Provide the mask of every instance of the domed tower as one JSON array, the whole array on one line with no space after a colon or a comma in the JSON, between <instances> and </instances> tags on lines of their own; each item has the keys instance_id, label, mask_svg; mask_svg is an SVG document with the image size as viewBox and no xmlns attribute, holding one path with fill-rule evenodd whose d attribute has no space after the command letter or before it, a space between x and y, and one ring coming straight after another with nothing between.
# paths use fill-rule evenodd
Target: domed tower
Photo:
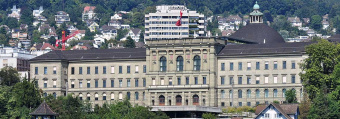
<instances>
[{"instance_id":1,"label":"domed tower","mask_svg":"<svg viewBox=\"0 0 340 119\"><path fill-rule=\"evenodd\" d=\"M257 3L257 0L256 3L253 7L253 9L254 11L250 13L250 23L263 23L263 13L259 11L260 7Z\"/></svg>"}]
</instances>

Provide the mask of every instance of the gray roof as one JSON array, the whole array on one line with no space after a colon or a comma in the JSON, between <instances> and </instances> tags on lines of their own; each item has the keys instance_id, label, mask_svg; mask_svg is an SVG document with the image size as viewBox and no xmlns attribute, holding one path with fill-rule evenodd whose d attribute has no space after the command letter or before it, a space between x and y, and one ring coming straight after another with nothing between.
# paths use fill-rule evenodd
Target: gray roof
<instances>
[{"instance_id":1,"label":"gray roof","mask_svg":"<svg viewBox=\"0 0 340 119\"><path fill-rule=\"evenodd\" d=\"M290 53L288 54L297 53L303 53L305 50L305 46L306 46L313 43L311 42L298 42L294 43L286 43L268 44L243 44L231 45L227 45L219 52L218 56L230 56L249 55L255 55L274 54L283 54Z\"/></svg>"},{"instance_id":2,"label":"gray roof","mask_svg":"<svg viewBox=\"0 0 340 119\"><path fill-rule=\"evenodd\" d=\"M237 40L237 41L250 43L263 44L281 43L285 43L285 42L283 38L277 31L265 24L261 23L253 23L249 24L244 27L243 27L230 36L229 38L233 40Z\"/></svg>"},{"instance_id":3,"label":"gray roof","mask_svg":"<svg viewBox=\"0 0 340 119\"><path fill-rule=\"evenodd\" d=\"M45 115L52 116L56 116L59 114L55 112L54 112L44 100L43 104L42 102L37 109L31 113L29 114L31 115L40 116Z\"/></svg>"},{"instance_id":4,"label":"gray roof","mask_svg":"<svg viewBox=\"0 0 340 119\"><path fill-rule=\"evenodd\" d=\"M73 51L75 50L61 51L59 50L51 51L47 53L37 57L33 59L31 59L31 61L42 60L64 60L68 61L77 60L96 60L115 59L145 59L146 55L146 49L144 48L125 48L123 49L96 49L84 50L78 51L80 50Z\"/></svg>"},{"instance_id":5,"label":"gray roof","mask_svg":"<svg viewBox=\"0 0 340 119\"><path fill-rule=\"evenodd\" d=\"M131 29L134 34L137 35L138 35L138 34L141 30L138 28L135 28Z\"/></svg>"}]
</instances>

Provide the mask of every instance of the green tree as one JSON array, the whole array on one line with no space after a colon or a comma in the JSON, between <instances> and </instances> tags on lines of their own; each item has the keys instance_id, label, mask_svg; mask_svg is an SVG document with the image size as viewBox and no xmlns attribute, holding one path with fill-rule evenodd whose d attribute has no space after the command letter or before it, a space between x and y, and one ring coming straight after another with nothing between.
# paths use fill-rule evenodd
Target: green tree
<instances>
[{"instance_id":1,"label":"green tree","mask_svg":"<svg viewBox=\"0 0 340 119\"><path fill-rule=\"evenodd\" d=\"M16 18L8 17L6 21L7 21L6 25L10 28L12 29L15 28L19 27L18 20Z\"/></svg>"},{"instance_id":2,"label":"green tree","mask_svg":"<svg viewBox=\"0 0 340 119\"><path fill-rule=\"evenodd\" d=\"M339 103L334 100L332 100L330 96L323 92L325 91L320 91L314 99L309 112L308 119L336 119L340 118L340 112L339 114L340 108L340 107Z\"/></svg>"},{"instance_id":3,"label":"green tree","mask_svg":"<svg viewBox=\"0 0 340 119\"><path fill-rule=\"evenodd\" d=\"M135 47L135 42L129 35L126 40L125 42L124 40L124 47L129 48L135 48L136 46Z\"/></svg>"},{"instance_id":4,"label":"green tree","mask_svg":"<svg viewBox=\"0 0 340 119\"><path fill-rule=\"evenodd\" d=\"M27 7L23 7L21 11L20 22L25 24L30 25L33 23L33 15L32 10Z\"/></svg>"},{"instance_id":5,"label":"green tree","mask_svg":"<svg viewBox=\"0 0 340 119\"><path fill-rule=\"evenodd\" d=\"M32 37L32 41L30 42L37 43L41 43L44 41L39 37L41 37L41 33L37 30L34 30L33 33Z\"/></svg>"},{"instance_id":6,"label":"green tree","mask_svg":"<svg viewBox=\"0 0 340 119\"><path fill-rule=\"evenodd\" d=\"M58 98L50 98L54 96L50 95L49 94L50 99L49 97L50 100L47 100L47 102L52 109L56 112L59 113L59 118L66 119L73 119L74 117L81 118L85 116L86 114L86 110L89 110L84 108L86 108L86 104L83 102L77 97L72 97L72 95L62 96L56 97Z\"/></svg>"},{"instance_id":7,"label":"green tree","mask_svg":"<svg viewBox=\"0 0 340 119\"><path fill-rule=\"evenodd\" d=\"M7 118L6 111L7 113L7 108L4 108L7 106L8 102L9 101L11 96L12 96L12 91L11 93L12 87L10 86L0 86L0 107L3 107L1 108L0 109L0 118Z\"/></svg>"},{"instance_id":8,"label":"green tree","mask_svg":"<svg viewBox=\"0 0 340 119\"><path fill-rule=\"evenodd\" d=\"M139 38L139 42L144 42L144 32L141 32Z\"/></svg>"},{"instance_id":9,"label":"green tree","mask_svg":"<svg viewBox=\"0 0 340 119\"><path fill-rule=\"evenodd\" d=\"M211 113L203 113L202 118L205 119L216 119L217 118L216 115L215 115Z\"/></svg>"},{"instance_id":10,"label":"green tree","mask_svg":"<svg viewBox=\"0 0 340 119\"><path fill-rule=\"evenodd\" d=\"M320 30L322 27L322 22L321 24L322 18L320 15L313 15L311 18L310 25L312 28L316 30Z\"/></svg>"},{"instance_id":11,"label":"green tree","mask_svg":"<svg viewBox=\"0 0 340 119\"><path fill-rule=\"evenodd\" d=\"M311 101L308 97L306 93L303 93L303 99L299 105L299 110L300 112L299 119L308 119L307 117L310 109L311 103Z\"/></svg>"},{"instance_id":12,"label":"green tree","mask_svg":"<svg viewBox=\"0 0 340 119\"><path fill-rule=\"evenodd\" d=\"M0 72L0 76L1 80L0 80L1 82L0 83L3 87L5 85L8 86L12 86L19 82L20 82L20 80L18 72L15 68L6 66L7 67L2 68Z\"/></svg>"},{"instance_id":13,"label":"green tree","mask_svg":"<svg viewBox=\"0 0 340 119\"><path fill-rule=\"evenodd\" d=\"M54 36L53 36L51 37L50 37L48 41L50 44L54 44L55 46L56 40Z\"/></svg>"},{"instance_id":14,"label":"green tree","mask_svg":"<svg viewBox=\"0 0 340 119\"><path fill-rule=\"evenodd\" d=\"M120 41L121 38L125 37L125 35L129 32L128 29L118 29L117 32L116 40L119 41Z\"/></svg>"},{"instance_id":15,"label":"green tree","mask_svg":"<svg viewBox=\"0 0 340 119\"><path fill-rule=\"evenodd\" d=\"M8 46L8 39L5 34L0 34L0 44L5 44L3 45Z\"/></svg>"},{"instance_id":16,"label":"green tree","mask_svg":"<svg viewBox=\"0 0 340 119\"><path fill-rule=\"evenodd\" d=\"M285 92L285 94L286 102L291 103L297 103L296 92L294 89L291 89Z\"/></svg>"}]
</instances>

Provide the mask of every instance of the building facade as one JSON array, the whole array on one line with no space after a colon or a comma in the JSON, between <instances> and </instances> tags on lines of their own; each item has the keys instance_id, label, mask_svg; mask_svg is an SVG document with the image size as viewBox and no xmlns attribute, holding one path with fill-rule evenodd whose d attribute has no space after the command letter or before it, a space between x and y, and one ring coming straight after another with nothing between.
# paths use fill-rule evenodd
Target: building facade
<instances>
[{"instance_id":1,"label":"building facade","mask_svg":"<svg viewBox=\"0 0 340 119\"><path fill-rule=\"evenodd\" d=\"M182 5L164 5L160 6L156 6L156 13L150 13L145 15L145 40L149 40L170 39L175 39L187 37L206 36L206 20L203 14L198 13L195 11L191 11L184 6ZM180 19L180 12L182 12L181 26L176 26L176 22Z\"/></svg>"}]
</instances>

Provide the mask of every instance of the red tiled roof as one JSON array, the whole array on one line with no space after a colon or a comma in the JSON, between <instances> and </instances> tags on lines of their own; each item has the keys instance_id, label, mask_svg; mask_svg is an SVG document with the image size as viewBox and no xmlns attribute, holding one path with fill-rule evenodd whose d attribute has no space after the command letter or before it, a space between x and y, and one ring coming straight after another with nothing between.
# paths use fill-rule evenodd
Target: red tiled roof
<instances>
[{"instance_id":1,"label":"red tiled roof","mask_svg":"<svg viewBox=\"0 0 340 119\"><path fill-rule=\"evenodd\" d=\"M93 6L87 6L85 7L84 8L84 12L83 10L84 13L90 11L92 11L97 7Z\"/></svg>"},{"instance_id":2,"label":"red tiled roof","mask_svg":"<svg viewBox=\"0 0 340 119\"><path fill-rule=\"evenodd\" d=\"M55 50L56 50L56 48L52 46L52 45L48 43L44 43L40 50L44 50L49 47L50 49Z\"/></svg>"}]
</instances>

